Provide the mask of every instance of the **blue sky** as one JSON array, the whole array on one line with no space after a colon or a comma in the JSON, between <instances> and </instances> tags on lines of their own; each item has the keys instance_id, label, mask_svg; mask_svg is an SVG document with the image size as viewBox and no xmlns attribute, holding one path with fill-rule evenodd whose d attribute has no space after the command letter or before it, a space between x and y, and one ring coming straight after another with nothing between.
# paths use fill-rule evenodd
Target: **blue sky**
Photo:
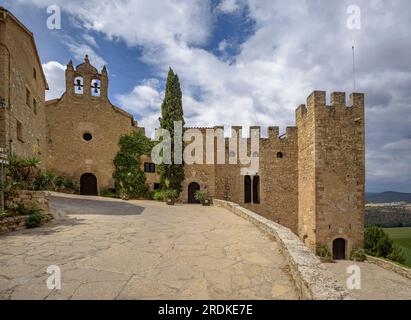
<instances>
[{"instance_id":1,"label":"blue sky","mask_svg":"<svg viewBox=\"0 0 411 320\"><path fill-rule=\"evenodd\" d=\"M130 112L150 134L157 125L167 71L169 65L178 73L182 84L184 108L187 122L189 126L236 125L260 125L264 128L271 125L279 125L284 132L286 126L294 126L294 110L314 89L353 92L351 46L355 43L357 66L357 91L366 92L367 166L367 191L393 190L411 192L411 44L411 3L407 0L328 1L324 0L267 1L263 0L194 0L190 1L130 0L111 1L107 0L72 1L54 0L0 0L0 4L10 10L34 33L42 63L51 89L47 94L48 98L59 97L64 90L64 67L71 58L78 65L86 53L96 67L108 66L110 81L109 94L112 102ZM62 10L62 30L48 30L46 26L47 15L46 8L52 4L58 4ZM361 30L349 30L346 25L348 17L347 8L353 4L361 8Z\"/></svg>"}]
</instances>

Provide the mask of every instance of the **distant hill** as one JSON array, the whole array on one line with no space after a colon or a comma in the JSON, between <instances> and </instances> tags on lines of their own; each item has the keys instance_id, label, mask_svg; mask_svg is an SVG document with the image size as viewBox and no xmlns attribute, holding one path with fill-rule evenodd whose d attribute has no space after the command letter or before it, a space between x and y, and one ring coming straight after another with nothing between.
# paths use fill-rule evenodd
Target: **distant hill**
<instances>
[{"instance_id":1,"label":"distant hill","mask_svg":"<svg viewBox=\"0 0 411 320\"><path fill-rule=\"evenodd\" d=\"M411 193L404 193L388 191L389 192L377 193L366 193L366 203L383 203L402 202L411 203Z\"/></svg>"}]
</instances>

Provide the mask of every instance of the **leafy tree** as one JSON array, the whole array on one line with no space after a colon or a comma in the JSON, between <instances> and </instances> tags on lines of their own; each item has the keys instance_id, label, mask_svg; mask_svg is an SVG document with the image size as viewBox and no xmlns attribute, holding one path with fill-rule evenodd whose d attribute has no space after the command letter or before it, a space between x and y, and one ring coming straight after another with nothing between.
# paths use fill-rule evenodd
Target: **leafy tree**
<instances>
[{"instance_id":1,"label":"leafy tree","mask_svg":"<svg viewBox=\"0 0 411 320\"><path fill-rule=\"evenodd\" d=\"M152 141L139 131L136 131L130 134L122 136L119 142L120 148L114 160L115 170L113 174L115 181L116 192L122 197L137 198L145 196L148 190L146 183L146 178L144 173L140 166L140 157L145 154L149 154L153 145Z\"/></svg>"},{"instance_id":2,"label":"leafy tree","mask_svg":"<svg viewBox=\"0 0 411 320\"><path fill-rule=\"evenodd\" d=\"M174 141L175 134L174 129L174 121L181 121L183 128L185 124L182 105L182 94L178 77L170 67L168 75L165 95L161 110L160 127L167 130L170 134L172 141ZM172 144L171 153L172 164L163 164L159 166L160 180L162 189L174 189L181 193L181 186L184 179L184 169L183 164L175 164L174 158L174 144Z\"/></svg>"}]
</instances>

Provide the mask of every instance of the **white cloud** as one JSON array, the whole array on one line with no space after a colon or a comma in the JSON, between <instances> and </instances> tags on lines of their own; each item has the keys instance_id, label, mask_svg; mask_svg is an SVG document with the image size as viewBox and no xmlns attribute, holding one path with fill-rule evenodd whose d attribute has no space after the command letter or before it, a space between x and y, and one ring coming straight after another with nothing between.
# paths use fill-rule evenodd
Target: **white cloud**
<instances>
[{"instance_id":1,"label":"white cloud","mask_svg":"<svg viewBox=\"0 0 411 320\"><path fill-rule=\"evenodd\" d=\"M46 100L56 99L61 97L65 90L65 74L66 66L61 65L59 62L54 61L50 61L43 64L43 68L47 81L49 85L49 89L46 93Z\"/></svg>"},{"instance_id":2,"label":"white cloud","mask_svg":"<svg viewBox=\"0 0 411 320\"><path fill-rule=\"evenodd\" d=\"M101 70L104 65L108 65L104 58L101 57L90 45L83 43L79 42L68 36L64 36L66 37L63 37L65 43L76 60L79 61L83 62L85 55L88 55L91 63L94 66L99 70Z\"/></svg>"},{"instance_id":3,"label":"white cloud","mask_svg":"<svg viewBox=\"0 0 411 320\"><path fill-rule=\"evenodd\" d=\"M138 116L141 120L139 122L139 126L145 127L147 135L154 138L154 128L158 127L158 120L161 110L161 106L163 93L158 90L158 79L146 79L139 85L134 88L131 93L124 95L115 95L116 100L120 102L122 108L133 114Z\"/></svg>"},{"instance_id":4,"label":"white cloud","mask_svg":"<svg viewBox=\"0 0 411 320\"><path fill-rule=\"evenodd\" d=\"M30 0L37 5L43 7L53 4L59 5L64 11L76 16L86 28L103 33L110 39L123 39L130 45L142 44L149 45L161 45L178 41L191 44L200 44L205 43L210 34L211 16L210 18L211 5L209 1L199 0L186 1L176 0L165 1L161 0L137 1L125 0L121 1L99 0L90 0L85 2L81 0ZM23 3L28 0L18 0Z\"/></svg>"},{"instance_id":5,"label":"white cloud","mask_svg":"<svg viewBox=\"0 0 411 320\"><path fill-rule=\"evenodd\" d=\"M240 0L222 0L218 6L218 10L219 10L224 13L232 13L237 11L240 10L240 9L244 3L244 1Z\"/></svg>"},{"instance_id":6,"label":"white cloud","mask_svg":"<svg viewBox=\"0 0 411 320\"><path fill-rule=\"evenodd\" d=\"M97 48L99 47L94 37L88 34L84 34L83 37L83 38L87 43L93 47Z\"/></svg>"},{"instance_id":7,"label":"white cloud","mask_svg":"<svg viewBox=\"0 0 411 320\"><path fill-rule=\"evenodd\" d=\"M219 59L216 55L198 47L206 43L213 31L213 15L210 2L201 0L189 2L152 0L148 1L125 1L119 2L90 0L86 2L55 0L31 0L39 5L58 3L89 30L102 33L109 39L122 40L130 46L137 46L143 49L142 60L155 69L157 78L164 81L169 65L178 73L183 87L183 102L188 125L250 124L263 125L294 125L294 108L304 102L307 95L314 89L352 91L352 74L351 47L354 42L357 49L357 91L364 91L367 95L367 121L368 183L377 188L383 163L390 163L383 170L394 186L399 170L411 172L411 164L396 160L393 154L381 149L382 145L393 143L405 144L403 140L411 137L410 121L404 115L409 113L411 101L409 90L411 83L411 67L409 63L411 5L410 1L356 1L363 11L362 30L352 31L346 29L347 8L353 1L295 1L223 0L213 14L238 12L247 8L247 17L255 23L255 32L243 43L235 60ZM129 94L117 97L123 106L143 117L142 123L151 128L157 126L162 94L154 83L140 83ZM86 44L72 44L69 49L78 57L93 51L91 43ZM221 42L220 50L227 49L226 43ZM409 156L410 152L402 151L403 158Z\"/></svg>"}]
</instances>

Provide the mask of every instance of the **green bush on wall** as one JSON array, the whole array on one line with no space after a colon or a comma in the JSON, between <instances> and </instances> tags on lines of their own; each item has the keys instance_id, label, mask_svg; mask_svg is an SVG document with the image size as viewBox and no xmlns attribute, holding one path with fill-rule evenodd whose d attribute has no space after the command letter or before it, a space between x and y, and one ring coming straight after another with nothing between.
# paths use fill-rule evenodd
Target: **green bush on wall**
<instances>
[{"instance_id":1,"label":"green bush on wall","mask_svg":"<svg viewBox=\"0 0 411 320\"><path fill-rule=\"evenodd\" d=\"M353 261L362 262L366 260L366 253L364 249L357 249L352 251L350 259Z\"/></svg>"},{"instance_id":2,"label":"green bush on wall","mask_svg":"<svg viewBox=\"0 0 411 320\"><path fill-rule=\"evenodd\" d=\"M365 234L365 241L364 241L366 253L372 256L379 257L387 259L403 264L405 261L405 257L402 251L399 247L395 246L393 242L385 232L382 228L373 226L366 228Z\"/></svg>"},{"instance_id":3,"label":"green bush on wall","mask_svg":"<svg viewBox=\"0 0 411 320\"><path fill-rule=\"evenodd\" d=\"M140 167L140 156L149 154L154 143L139 130L128 135L125 135L121 137L119 142L120 148L114 160L115 172L114 170L113 177L115 180L115 188L118 195L123 198L144 198L147 194L148 188L145 175L143 171Z\"/></svg>"}]
</instances>

